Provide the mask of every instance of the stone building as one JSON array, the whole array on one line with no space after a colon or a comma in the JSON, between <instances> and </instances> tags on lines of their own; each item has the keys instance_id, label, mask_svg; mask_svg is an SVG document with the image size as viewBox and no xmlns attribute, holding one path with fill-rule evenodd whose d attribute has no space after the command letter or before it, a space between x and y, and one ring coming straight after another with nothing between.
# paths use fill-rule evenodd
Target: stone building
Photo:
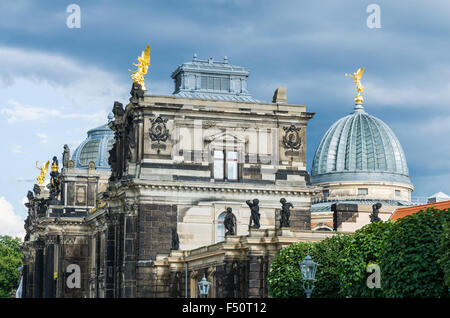
<instances>
[{"instance_id":1,"label":"stone building","mask_svg":"<svg viewBox=\"0 0 450 318\"><path fill-rule=\"evenodd\" d=\"M288 104L285 86L276 90L271 103L254 100L247 88L248 71L227 61L199 60L195 54L193 60L178 66L171 76L175 87L172 95L152 95L133 82L128 105L115 102L107 124L89 131L87 139L75 150L71 158L66 146L62 157L63 167L58 177L60 196L54 200L55 186L37 187L28 197L29 214L25 226L27 233L24 244L23 297L124 297L198 297L197 283L204 275L211 284L209 297L268 297L267 276L270 263L282 247L295 242L321 240L337 232L353 232L377 217L386 221L397 207L408 205L413 188L402 148L391 129L380 120L366 113L360 101L353 112L332 125L317 148L312 166L311 179L306 169L306 133L308 121L314 116L304 105ZM292 204L288 226L281 226L281 198ZM226 221L231 219L233 235L226 235ZM226 212L230 207L232 216L226 219Z\"/></svg>"},{"instance_id":2,"label":"stone building","mask_svg":"<svg viewBox=\"0 0 450 318\"><path fill-rule=\"evenodd\" d=\"M76 149L70 161L66 153L61 174L61 197L58 205L46 200L48 194L45 188L29 202L30 215L26 225L27 237L25 244L24 297L196 297L196 282L204 272L212 282L211 297L267 297L266 278L270 262L283 246L299 240L321 240L332 233L310 232L310 215L311 199L321 193L321 187L311 186L306 167L306 130L308 121L314 114L307 111L306 105L288 104L284 87L277 89L271 103L254 100L247 89L248 70L225 61L201 60L194 56L193 61L181 65L171 74L176 87L172 96L151 95L142 90L139 84L133 83L129 105L115 102L109 124L89 131L87 140ZM289 228L280 228L281 197L292 203ZM225 236L224 215L227 208L231 208L235 222L233 235ZM71 264L79 265L80 285L70 288L67 284ZM249 227L252 204L259 206L259 226Z\"/></svg>"}]
</instances>

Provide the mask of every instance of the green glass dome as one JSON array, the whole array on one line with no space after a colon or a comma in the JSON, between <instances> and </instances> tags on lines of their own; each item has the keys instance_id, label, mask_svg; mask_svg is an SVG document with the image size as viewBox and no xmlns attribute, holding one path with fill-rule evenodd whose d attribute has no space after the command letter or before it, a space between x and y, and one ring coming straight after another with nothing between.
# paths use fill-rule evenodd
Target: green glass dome
<instances>
[{"instance_id":1,"label":"green glass dome","mask_svg":"<svg viewBox=\"0 0 450 318\"><path fill-rule=\"evenodd\" d=\"M87 132L88 137L76 148L72 156L72 159L75 163L75 167L78 169L88 169L89 162L93 161L97 169L110 170L110 167L108 163L109 151L112 147L114 142L114 132L109 128L108 123L99 127L92 129ZM111 112L108 117L108 122L114 118Z\"/></svg>"},{"instance_id":2,"label":"green glass dome","mask_svg":"<svg viewBox=\"0 0 450 318\"><path fill-rule=\"evenodd\" d=\"M399 141L391 129L381 120L365 112L361 104L357 104L353 113L340 119L329 128L322 139L316 151L313 161L311 173L311 180L313 184L348 181L366 181L397 182L411 184L405 154Z\"/></svg>"}]
</instances>

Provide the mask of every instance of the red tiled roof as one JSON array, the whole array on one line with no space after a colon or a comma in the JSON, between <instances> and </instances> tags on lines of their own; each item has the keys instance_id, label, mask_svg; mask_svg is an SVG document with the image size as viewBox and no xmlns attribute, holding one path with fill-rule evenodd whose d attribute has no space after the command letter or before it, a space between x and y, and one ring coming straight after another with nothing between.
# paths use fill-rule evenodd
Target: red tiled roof
<instances>
[{"instance_id":1,"label":"red tiled roof","mask_svg":"<svg viewBox=\"0 0 450 318\"><path fill-rule=\"evenodd\" d=\"M397 220L404 217L408 215L411 215L421 210L425 210L429 207L433 207L440 210L450 208L450 199L449 201L445 201L414 206L402 208L398 208L390 217L389 220Z\"/></svg>"}]
</instances>

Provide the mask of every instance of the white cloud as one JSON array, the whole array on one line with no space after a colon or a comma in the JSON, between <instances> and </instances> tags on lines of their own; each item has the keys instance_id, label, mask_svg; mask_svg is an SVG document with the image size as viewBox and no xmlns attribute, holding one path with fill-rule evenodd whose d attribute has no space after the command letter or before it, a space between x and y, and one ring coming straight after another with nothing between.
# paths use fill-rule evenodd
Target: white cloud
<instances>
[{"instance_id":1,"label":"white cloud","mask_svg":"<svg viewBox=\"0 0 450 318\"><path fill-rule=\"evenodd\" d=\"M107 111L103 110L93 113L64 113L59 110L55 109L47 109L42 107L30 106L25 106L18 102L14 100L9 100L7 104L11 106L0 110L0 114L6 115L9 123L32 121L45 120L49 118L72 119L83 119L92 122L105 122L105 118L107 117ZM38 135L42 140L45 134L39 133Z\"/></svg>"},{"instance_id":2,"label":"white cloud","mask_svg":"<svg viewBox=\"0 0 450 318\"><path fill-rule=\"evenodd\" d=\"M13 153L19 154L23 154L24 152L22 150L23 146L22 148L22 145L15 145L12 151L13 151Z\"/></svg>"},{"instance_id":3,"label":"white cloud","mask_svg":"<svg viewBox=\"0 0 450 318\"><path fill-rule=\"evenodd\" d=\"M46 144L48 141L48 136L44 133L39 133L36 135L40 138L40 142L43 144Z\"/></svg>"},{"instance_id":4,"label":"white cloud","mask_svg":"<svg viewBox=\"0 0 450 318\"><path fill-rule=\"evenodd\" d=\"M41 105L35 106L38 102L32 101L33 105L23 105L27 96L22 96L19 102L16 97L8 99L8 106L4 107L1 111L7 118L10 123L25 121L41 120L47 117L72 118L91 120L102 113L101 123L105 122L107 113L111 109L114 100L123 100L128 97L128 91L132 81L127 77L130 82L124 83L113 73L100 67L75 60L66 56L26 49L6 47L0 47L0 59L5 67L0 68L0 87L16 93L10 96L19 96L20 91L27 91L27 95L50 95L44 100L40 101Z\"/></svg>"},{"instance_id":5,"label":"white cloud","mask_svg":"<svg viewBox=\"0 0 450 318\"><path fill-rule=\"evenodd\" d=\"M13 206L4 197L0 197L0 235L7 235L15 237L20 237L22 240L25 235L24 225L24 221L21 216L17 215L14 210Z\"/></svg>"}]
</instances>

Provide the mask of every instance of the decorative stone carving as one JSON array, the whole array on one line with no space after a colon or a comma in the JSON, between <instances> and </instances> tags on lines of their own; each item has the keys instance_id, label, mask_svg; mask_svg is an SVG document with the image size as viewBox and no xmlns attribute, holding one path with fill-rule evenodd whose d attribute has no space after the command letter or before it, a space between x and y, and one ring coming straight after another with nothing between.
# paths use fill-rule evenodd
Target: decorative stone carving
<instances>
[{"instance_id":1,"label":"decorative stone carving","mask_svg":"<svg viewBox=\"0 0 450 318\"><path fill-rule=\"evenodd\" d=\"M166 126L167 120L168 119L164 119L160 116L159 115L156 119L152 120L152 125L150 129L150 139L157 142L157 144L153 144L151 148L157 148L157 153L159 154L160 152L160 148L165 149L165 145L160 145L161 142L164 143L166 142L169 136L169 131Z\"/></svg>"},{"instance_id":2,"label":"decorative stone carving","mask_svg":"<svg viewBox=\"0 0 450 318\"><path fill-rule=\"evenodd\" d=\"M126 139L127 159L130 160L132 159L132 153L135 147L134 127L133 119L132 117L128 117L128 124L126 128Z\"/></svg>"},{"instance_id":3,"label":"decorative stone carving","mask_svg":"<svg viewBox=\"0 0 450 318\"><path fill-rule=\"evenodd\" d=\"M254 199L253 202L249 200L246 201L247 205L250 207L251 213L249 225L249 228L253 228L258 229L260 228L260 220L259 205L259 201L258 199ZM252 224L253 222L253 226Z\"/></svg>"},{"instance_id":4,"label":"decorative stone carving","mask_svg":"<svg viewBox=\"0 0 450 318\"><path fill-rule=\"evenodd\" d=\"M285 136L283 136L282 140L284 148L292 150L296 150L300 149L301 145L301 139L299 135L300 128L295 127L295 125L291 125L288 127L282 127L285 132Z\"/></svg>"},{"instance_id":5,"label":"decorative stone carving","mask_svg":"<svg viewBox=\"0 0 450 318\"><path fill-rule=\"evenodd\" d=\"M139 99L144 97L144 90L143 90L141 85L138 83L133 82L132 87L130 93L131 96L130 101L134 104L138 102L138 98Z\"/></svg>"},{"instance_id":6,"label":"decorative stone carving","mask_svg":"<svg viewBox=\"0 0 450 318\"><path fill-rule=\"evenodd\" d=\"M224 225L226 230L225 235L225 236L230 235L235 235L235 229L234 231L235 225L234 218L231 207L228 207L226 211L226 214L224 220Z\"/></svg>"},{"instance_id":7,"label":"decorative stone carving","mask_svg":"<svg viewBox=\"0 0 450 318\"><path fill-rule=\"evenodd\" d=\"M36 196L40 195L41 191L40 187L38 186L40 185L34 184L33 191L35 196Z\"/></svg>"},{"instance_id":8,"label":"decorative stone carving","mask_svg":"<svg viewBox=\"0 0 450 318\"><path fill-rule=\"evenodd\" d=\"M28 191L27 196L28 201L31 202L34 198L33 192L32 191Z\"/></svg>"},{"instance_id":9,"label":"decorative stone carving","mask_svg":"<svg viewBox=\"0 0 450 318\"><path fill-rule=\"evenodd\" d=\"M196 270L192 270L190 273L190 278L193 279L197 279L198 275L198 271Z\"/></svg>"},{"instance_id":10,"label":"decorative stone carving","mask_svg":"<svg viewBox=\"0 0 450 318\"><path fill-rule=\"evenodd\" d=\"M176 228L172 228L172 245L171 250L178 250L179 248L179 237Z\"/></svg>"},{"instance_id":11,"label":"decorative stone carving","mask_svg":"<svg viewBox=\"0 0 450 318\"><path fill-rule=\"evenodd\" d=\"M382 204L380 203L375 203L377 204L373 204L372 207L373 211L371 215L370 214L370 219L371 223L377 222L381 221L381 220L378 215L379 214L379 210L382 206Z\"/></svg>"},{"instance_id":12,"label":"decorative stone carving","mask_svg":"<svg viewBox=\"0 0 450 318\"><path fill-rule=\"evenodd\" d=\"M113 109L112 111L115 117L115 118L119 118L123 116L124 113L123 104L117 101L115 101L114 104Z\"/></svg>"},{"instance_id":13,"label":"decorative stone carving","mask_svg":"<svg viewBox=\"0 0 450 318\"><path fill-rule=\"evenodd\" d=\"M69 169L73 169L75 166L75 162L73 160L69 160L68 163L67 169L68 168Z\"/></svg>"},{"instance_id":14,"label":"decorative stone carving","mask_svg":"<svg viewBox=\"0 0 450 318\"><path fill-rule=\"evenodd\" d=\"M64 145L64 150L62 154L63 166L65 168L67 168L70 160L70 150L67 144Z\"/></svg>"},{"instance_id":15,"label":"decorative stone carving","mask_svg":"<svg viewBox=\"0 0 450 318\"><path fill-rule=\"evenodd\" d=\"M51 181L49 185L50 190L49 203L50 204L60 204L60 202L57 198L61 191L60 186L60 182L59 178L60 174L58 170L59 170L58 161L56 156L54 156L52 160L51 172L50 173Z\"/></svg>"},{"instance_id":16,"label":"decorative stone carving","mask_svg":"<svg viewBox=\"0 0 450 318\"><path fill-rule=\"evenodd\" d=\"M109 151L108 164L110 165L111 169L111 175L109 179L111 181L112 181L116 180L117 174L117 141L115 141L112 147Z\"/></svg>"},{"instance_id":17,"label":"decorative stone carving","mask_svg":"<svg viewBox=\"0 0 450 318\"><path fill-rule=\"evenodd\" d=\"M287 202L285 198L281 198L280 201L281 205L282 203L281 218L280 223L280 227L290 227L290 220L289 222L290 214L290 208L294 208L293 207L292 203L288 202Z\"/></svg>"}]
</instances>

